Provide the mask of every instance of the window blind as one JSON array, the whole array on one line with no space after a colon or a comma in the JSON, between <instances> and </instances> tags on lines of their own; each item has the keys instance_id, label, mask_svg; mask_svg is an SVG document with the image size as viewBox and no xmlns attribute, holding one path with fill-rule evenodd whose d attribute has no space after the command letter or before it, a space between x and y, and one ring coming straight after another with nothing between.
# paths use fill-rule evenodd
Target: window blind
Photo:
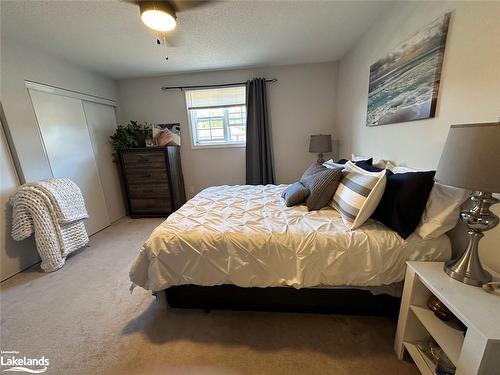
<instances>
[{"instance_id":1,"label":"window blind","mask_svg":"<svg viewBox=\"0 0 500 375\"><path fill-rule=\"evenodd\" d=\"M240 106L246 104L246 90L245 86L237 86L233 87L210 89L202 89L186 91L186 102L188 110L196 109L209 108Z\"/></svg>"}]
</instances>

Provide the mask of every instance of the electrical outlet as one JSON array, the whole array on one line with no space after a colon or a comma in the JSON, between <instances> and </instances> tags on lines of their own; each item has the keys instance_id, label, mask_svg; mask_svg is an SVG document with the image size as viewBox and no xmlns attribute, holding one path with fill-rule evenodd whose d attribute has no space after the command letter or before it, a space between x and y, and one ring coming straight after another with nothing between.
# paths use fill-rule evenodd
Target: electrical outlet
<instances>
[{"instance_id":1,"label":"electrical outlet","mask_svg":"<svg viewBox=\"0 0 500 375\"><path fill-rule=\"evenodd\" d=\"M190 194L194 194L194 187L195 186L191 185L189 187L189 192Z\"/></svg>"}]
</instances>

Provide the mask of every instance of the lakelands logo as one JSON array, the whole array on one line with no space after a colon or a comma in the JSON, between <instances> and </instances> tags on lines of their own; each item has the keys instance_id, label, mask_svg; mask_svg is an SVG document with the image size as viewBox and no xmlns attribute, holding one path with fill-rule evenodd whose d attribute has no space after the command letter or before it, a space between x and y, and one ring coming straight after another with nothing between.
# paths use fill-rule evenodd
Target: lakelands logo
<instances>
[{"instance_id":1,"label":"lakelands logo","mask_svg":"<svg viewBox=\"0 0 500 375\"><path fill-rule=\"evenodd\" d=\"M46 373L49 365L49 359L44 356L35 358L25 356L21 356L19 352L15 351L1 351L0 360L0 365L2 368L2 372L24 372L34 374Z\"/></svg>"}]
</instances>

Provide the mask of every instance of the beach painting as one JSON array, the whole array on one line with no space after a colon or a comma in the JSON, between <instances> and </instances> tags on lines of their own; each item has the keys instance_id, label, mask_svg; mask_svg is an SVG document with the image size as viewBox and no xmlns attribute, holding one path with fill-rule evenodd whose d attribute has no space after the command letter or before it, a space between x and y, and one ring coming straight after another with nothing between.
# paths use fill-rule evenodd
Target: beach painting
<instances>
[{"instance_id":1,"label":"beach painting","mask_svg":"<svg viewBox=\"0 0 500 375\"><path fill-rule=\"evenodd\" d=\"M370 67L367 118L367 126L376 126L410 121L435 117L435 112L442 65L448 28L450 13L447 13L415 34L408 40L393 50Z\"/></svg>"}]
</instances>

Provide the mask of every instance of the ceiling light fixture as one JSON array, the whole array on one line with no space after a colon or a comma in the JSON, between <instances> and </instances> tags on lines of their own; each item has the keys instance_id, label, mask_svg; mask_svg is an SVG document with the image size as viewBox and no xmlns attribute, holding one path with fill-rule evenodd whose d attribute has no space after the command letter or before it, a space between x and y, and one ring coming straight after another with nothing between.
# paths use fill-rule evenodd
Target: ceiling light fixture
<instances>
[{"instance_id":1,"label":"ceiling light fixture","mask_svg":"<svg viewBox=\"0 0 500 375\"><path fill-rule=\"evenodd\" d=\"M139 4L140 8L141 18L144 24L150 28L157 31L164 32L172 30L176 27L176 15L174 7L167 1L141 1Z\"/></svg>"}]
</instances>

